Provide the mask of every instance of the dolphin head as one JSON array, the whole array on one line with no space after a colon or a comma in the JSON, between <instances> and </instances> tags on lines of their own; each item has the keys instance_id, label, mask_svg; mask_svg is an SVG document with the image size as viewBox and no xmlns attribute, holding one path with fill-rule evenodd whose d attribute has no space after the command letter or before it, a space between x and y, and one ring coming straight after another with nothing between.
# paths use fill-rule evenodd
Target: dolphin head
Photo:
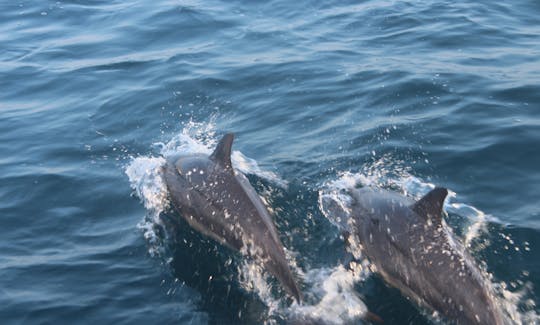
<instances>
[{"instance_id":1,"label":"dolphin head","mask_svg":"<svg viewBox=\"0 0 540 325\"><path fill-rule=\"evenodd\" d=\"M416 216L415 212L409 208L413 202L407 198L392 192L366 187L363 188L353 189L349 192L353 200L351 204L352 217L350 220L351 226L350 231L358 236L362 246L369 245L373 247L372 251L378 250L383 248L389 240L396 242Z\"/></svg>"}]
</instances>

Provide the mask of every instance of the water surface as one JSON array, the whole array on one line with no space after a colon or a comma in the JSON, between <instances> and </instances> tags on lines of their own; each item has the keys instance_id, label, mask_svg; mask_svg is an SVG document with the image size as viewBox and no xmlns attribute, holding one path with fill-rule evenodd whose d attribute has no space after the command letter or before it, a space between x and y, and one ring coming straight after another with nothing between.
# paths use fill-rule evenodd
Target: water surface
<instances>
[{"instance_id":1,"label":"water surface","mask_svg":"<svg viewBox=\"0 0 540 325\"><path fill-rule=\"evenodd\" d=\"M492 276L501 301L516 323L538 323L540 271L540 171L540 4L523 0L503 4L486 1L467 2L339 1L272 1L263 2L233 1L17 1L0 4L0 212L0 317L4 323L241 323L284 322L290 313L325 315L333 323L356 321L366 306L390 324L425 324L433 320L359 264L356 274L340 266L344 245L320 200L345 183L362 182L393 189L417 197L434 185L449 187L455 194L446 204L448 225L470 245L471 252ZM260 275L256 267L184 226L160 228L159 219L178 217L168 206L158 172L162 154L181 151L208 152L223 133L236 132L234 161L268 204L309 299L303 307L290 305L273 280Z\"/></svg>"}]
</instances>

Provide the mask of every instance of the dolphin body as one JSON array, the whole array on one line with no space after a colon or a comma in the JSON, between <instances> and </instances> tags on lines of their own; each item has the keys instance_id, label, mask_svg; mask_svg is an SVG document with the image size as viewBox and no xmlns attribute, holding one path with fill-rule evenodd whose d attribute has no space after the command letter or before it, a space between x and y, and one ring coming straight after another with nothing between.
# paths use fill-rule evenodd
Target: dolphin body
<instances>
[{"instance_id":1,"label":"dolphin body","mask_svg":"<svg viewBox=\"0 0 540 325\"><path fill-rule=\"evenodd\" d=\"M287 292L295 298L297 302L301 301L302 295L288 264L283 247L272 219L260 198L245 176L241 173L234 170L231 163L231 150L234 134L226 134L220 141L215 150L210 156L199 154L184 155L169 159L163 169L165 182L169 191L171 201L176 209L189 225L198 231L231 248L249 256L260 263L272 274L276 277Z\"/></svg>"},{"instance_id":2,"label":"dolphin body","mask_svg":"<svg viewBox=\"0 0 540 325\"><path fill-rule=\"evenodd\" d=\"M350 240L357 240L362 252L375 267L377 271L388 284L400 290L403 294L421 307L431 310L453 324L484 324L501 325L507 323L495 300L490 284L483 276L481 271L459 241L446 226L442 217L443 204L448 192L445 188L435 188L416 202L396 193L364 187L349 190L353 199L349 210L352 217L348 219L346 229Z\"/></svg>"}]
</instances>

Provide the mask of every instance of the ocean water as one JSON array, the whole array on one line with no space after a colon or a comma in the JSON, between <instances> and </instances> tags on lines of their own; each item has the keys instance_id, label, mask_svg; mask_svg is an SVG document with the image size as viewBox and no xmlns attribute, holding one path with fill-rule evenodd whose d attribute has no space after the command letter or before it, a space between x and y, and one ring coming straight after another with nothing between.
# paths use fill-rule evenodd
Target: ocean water
<instances>
[{"instance_id":1,"label":"ocean water","mask_svg":"<svg viewBox=\"0 0 540 325\"><path fill-rule=\"evenodd\" d=\"M0 13L0 317L2 324L118 323L171 324L283 324L310 316L329 324L361 323L367 309L391 324L427 324L440 322L383 283L364 260L346 267L342 264L345 248L330 207L347 203L340 189L360 183L387 188L417 198L435 185L452 190L445 206L447 223L481 265L509 319L518 324L539 323L540 273L540 2L536 1L331 1L70 1L2 1ZM160 170L164 156L180 152L209 152L224 132L235 132L233 165L247 176L271 211L291 263L303 286L307 301L301 307L287 298L274 280L252 263L186 227L169 205Z\"/></svg>"}]
</instances>

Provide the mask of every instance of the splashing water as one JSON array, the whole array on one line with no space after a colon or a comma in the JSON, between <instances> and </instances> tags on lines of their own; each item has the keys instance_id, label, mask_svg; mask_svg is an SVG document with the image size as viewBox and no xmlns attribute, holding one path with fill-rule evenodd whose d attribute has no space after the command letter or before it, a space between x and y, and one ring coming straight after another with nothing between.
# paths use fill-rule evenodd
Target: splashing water
<instances>
[{"instance_id":1,"label":"splashing water","mask_svg":"<svg viewBox=\"0 0 540 325\"><path fill-rule=\"evenodd\" d=\"M149 244L149 253L153 256L158 255L161 250L160 240L154 230L154 225L161 225L160 214L168 205L168 194L165 183L162 177L161 168L165 163L165 159L161 157L141 157L133 159L125 171L133 188L147 210L147 216L137 225L141 229L145 238Z\"/></svg>"},{"instance_id":2,"label":"splashing water","mask_svg":"<svg viewBox=\"0 0 540 325\"><path fill-rule=\"evenodd\" d=\"M146 209L159 214L167 203L167 193L165 184L160 172L160 168L165 163L165 159L161 157L141 157L135 159L126 169L126 173L128 176L133 188L136 192L137 196L141 199Z\"/></svg>"},{"instance_id":3,"label":"splashing water","mask_svg":"<svg viewBox=\"0 0 540 325\"><path fill-rule=\"evenodd\" d=\"M273 172L264 170L260 168L255 160L248 157L244 155L239 151L234 150L231 155L231 159L235 169L245 174L253 174L270 182L282 188L287 188L288 183Z\"/></svg>"},{"instance_id":4,"label":"splashing water","mask_svg":"<svg viewBox=\"0 0 540 325\"><path fill-rule=\"evenodd\" d=\"M348 269L341 265L331 268L313 269L306 273L305 278L305 282L312 287L307 292L319 301L312 305L294 305L290 308L289 313L294 318L306 320L313 320L327 324L338 324L349 323L363 318L368 310L365 304L360 298L356 292L354 285L359 282L367 278L370 273L366 263L361 263L351 262Z\"/></svg>"},{"instance_id":5,"label":"splashing water","mask_svg":"<svg viewBox=\"0 0 540 325\"><path fill-rule=\"evenodd\" d=\"M259 298L265 305L268 308L267 313L268 316L279 315L284 307L285 309L284 303L272 295L272 286L270 285L271 281L269 276L260 263L257 263L251 260L243 260L238 269L238 282L243 289L248 292L255 292Z\"/></svg>"}]
</instances>

